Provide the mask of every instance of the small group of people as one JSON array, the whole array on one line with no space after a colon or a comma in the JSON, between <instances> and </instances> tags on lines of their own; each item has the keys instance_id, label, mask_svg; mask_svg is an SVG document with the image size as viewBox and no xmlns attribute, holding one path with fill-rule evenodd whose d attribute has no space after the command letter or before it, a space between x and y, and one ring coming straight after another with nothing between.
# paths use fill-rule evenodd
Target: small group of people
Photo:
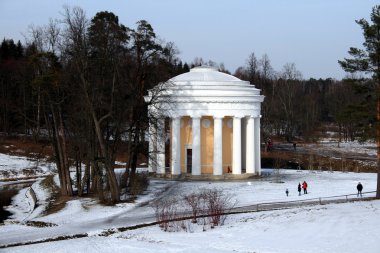
<instances>
[{"instance_id":1,"label":"small group of people","mask_svg":"<svg viewBox=\"0 0 380 253\"><path fill-rule=\"evenodd\" d=\"M307 194L307 189L308 185L306 181L304 181L301 186L301 183L298 184L298 191L300 197L301 194L301 190L303 189L304 194ZM287 197L288 195L289 197L289 191L287 188L285 192Z\"/></svg>"},{"instance_id":2,"label":"small group of people","mask_svg":"<svg viewBox=\"0 0 380 253\"><path fill-rule=\"evenodd\" d=\"M302 187L300 182L299 184L298 187L299 197L301 194L301 187L303 190L304 194L307 194L307 189L308 185L306 181L305 180L302 184Z\"/></svg>"},{"instance_id":3,"label":"small group of people","mask_svg":"<svg viewBox=\"0 0 380 253\"><path fill-rule=\"evenodd\" d=\"M306 181L304 181L301 186L301 183L298 184L298 192L300 197L301 195L301 190L303 189L304 194L307 194L307 189L308 185ZM357 197L362 197L362 194L363 186L360 181L357 185L357 189L358 193L357 192ZM287 197L288 195L289 197L289 191L287 188L285 192Z\"/></svg>"}]
</instances>

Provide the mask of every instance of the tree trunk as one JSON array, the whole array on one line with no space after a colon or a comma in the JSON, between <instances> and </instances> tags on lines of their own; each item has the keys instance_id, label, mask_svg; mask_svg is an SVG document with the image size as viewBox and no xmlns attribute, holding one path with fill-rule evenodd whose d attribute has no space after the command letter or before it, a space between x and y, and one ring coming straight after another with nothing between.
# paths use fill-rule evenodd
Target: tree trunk
<instances>
[{"instance_id":1,"label":"tree trunk","mask_svg":"<svg viewBox=\"0 0 380 253\"><path fill-rule=\"evenodd\" d=\"M377 93L377 124L376 132L377 150L377 187L376 198L379 199L380 199L380 76L378 76ZM377 72L380 73L380 70Z\"/></svg>"},{"instance_id":2,"label":"tree trunk","mask_svg":"<svg viewBox=\"0 0 380 253\"><path fill-rule=\"evenodd\" d=\"M70 174L69 167L68 159L67 154L66 139L65 132L63 124L63 120L62 117L61 112L58 108L59 112L59 119L60 123L59 130L59 136L61 140L62 151L63 171L65 173L65 177L66 181L67 192L69 196L73 196L73 192Z\"/></svg>"},{"instance_id":3,"label":"tree trunk","mask_svg":"<svg viewBox=\"0 0 380 253\"><path fill-rule=\"evenodd\" d=\"M86 161L85 168L85 170L81 185L82 185L81 191L80 192L78 188L78 195L80 196L82 195L84 191L84 187L86 187L86 193L89 194L90 182L90 177L89 179L90 171L90 162L88 161Z\"/></svg>"},{"instance_id":4,"label":"tree trunk","mask_svg":"<svg viewBox=\"0 0 380 253\"><path fill-rule=\"evenodd\" d=\"M38 93L37 110L37 124L36 128L37 126L36 132L34 137L35 141L38 141L39 140L40 130L40 123L41 119L40 121L41 104L41 89L39 85L38 89Z\"/></svg>"},{"instance_id":5,"label":"tree trunk","mask_svg":"<svg viewBox=\"0 0 380 253\"><path fill-rule=\"evenodd\" d=\"M23 112L24 116L23 114L24 124L24 133L26 136L28 132L27 121L27 113L26 96L26 86L24 83L23 99Z\"/></svg>"},{"instance_id":6,"label":"tree trunk","mask_svg":"<svg viewBox=\"0 0 380 253\"><path fill-rule=\"evenodd\" d=\"M81 196L82 194L83 189L82 188L82 182L81 178L82 174L81 161L79 151L77 151L76 158L76 179L78 194L78 196Z\"/></svg>"},{"instance_id":7,"label":"tree trunk","mask_svg":"<svg viewBox=\"0 0 380 253\"><path fill-rule=\"evenodd\" d=\"M92 112L93 122L95 126L95 130L99 143L101 154L105 161L104 163L110 188L112 201L114 203L119 202L120 198L120 192L117 181L115 173L107 152L103 136L100 125L100 123L97 119L94 111L92 109Z\"/></svg>"},{"instance_id":8,"label":"tree trunk","mask_svg":"<svg viewBox=\"0 0 380 253\"><path fill-rule=\"evenodd\" d=\"M137 153L135 152L133 152L132 157L130 173L129 183L129 187L132 187L135 182L136 169L137 165Z\"/></svg>"},{"instance_id":9,"label":"tree trunk","mask_svg":"<svg viewBox=\"0 0 380 253\"><path fill-rule=\"evenodd\" d=\"M97 163L96 163L94 158L91 162L91 190L92 192L97 193L98 191L98 183L99 173L99 169Z\"/></svg>"},{"instance_id":10,"label":"tree trunk","mask_svg":"<svg viewBox=\"0 0 380 253\"><path fill-rule=\"evenodd\" d=\"M61 150L60 141L58 135L58 128L56 122L56 116L52 105L50 105L50 107L52 115L52 126L50 127L52 130L52 141L55 155L55 159L58 171L60 183L61 194L65 196L68 195L66 185L65 175L63 172L63 165L61 155ZM49 122L51 121L46 121Z\"/></svg>"}]
</instances>

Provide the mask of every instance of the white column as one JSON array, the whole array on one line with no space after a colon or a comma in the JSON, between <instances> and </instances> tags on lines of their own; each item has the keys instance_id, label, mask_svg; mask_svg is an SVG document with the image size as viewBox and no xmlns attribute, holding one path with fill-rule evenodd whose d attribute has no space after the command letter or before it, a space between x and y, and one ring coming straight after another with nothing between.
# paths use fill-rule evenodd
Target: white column
<instances>
[{"instance_id":1,"label":"white column","mask_svg":"<svg viewBox=\"0 0 380 253\"><path fill-rule=\"evenodd\" d=\"M213 174L216 175L222 175L223 173L222 160L222 118L218 117L214 117L214 155Z\"/></svg>"},{"instance_id":2,"label":"white column","mask_svg":"<svg viewBox=\"0 0 380 253\"><path fill-rule=\"evenodd\" d=\"M172 159L171 164L172 166L171 171L173 175L177 175L181 174L180 165L180 117L175 117L177 118L172 118L171 124L172 126L171 140L172 144L171 151Z\"/></svg>"},{"instance_id":3,"label":"white column","mask_svg":"<svg viewBox=\"0 0 380 253\"><path fill-rule=\"evenodd\" d=\"M255 173L258 173L256 174L261 175L261 156L260 139L260 116L254 119L254 130L255 148Z\"/></svg>"},{"instance_id":4,"label":"white column","mask_svg":"<svg viewBox=\"0 0 380 253\"><path fill-rule=\"evenodd\" d=\"M233 117L233 153L232 166L232 170L233 174L241 174L241 118L237 117Z\"/></svg>"},{"instance_id":5,"label":"white column","mask_svg":"<svg viewBox=\"0 0 380 253\"><path fill-rule=\"evenodd\" d=\"M165 128L165 119L163 118L159 119L158 118L157 125L157 173L160 174L165 174Z\"/></svg>"},{"instance_id":6,"label":"white column","mask_svg":"<svg viewBox=\"0 0 380 253\"><path fill-rule=\"evenodd\" d=\"M192 118L192 175L200 175L201 173L201 154L200 137L201 139L200 132L200 118L198 117L194 117L196 118Z\"/></svg>"},{"instance_id":7,"label":"white column","mask_svg":"<svg viewBox=\"0 0 380 253\"><path fill-rule=\"evenodd\" d=\"M157 170L157 135L156 128L154 122L149 121L149 149L148 162L148 166L149 172L156 172Z\"/></svg>"},{"instance_id":8,"label":"white column","mask_svg":"<svg viewBox=\"0 0 380 253\"><path fill-rule=\"evenodd\" d=\"M247 118L246 131L246 173L255 173L255 131L254 118L250 116L250 117Z\"/></svg>"},{"instance_id":9,"label":"white column","mask_svg":"<svg viewBox=\"0 0 380 253\"><path fill-rule=\"evenodd\" d=\"M242 174L244 169L245 171L246 169L246 160L247 146L246 148L247 142L247 119L243 118L241 118L241 162Z\"/></svg>"}]
</instances>

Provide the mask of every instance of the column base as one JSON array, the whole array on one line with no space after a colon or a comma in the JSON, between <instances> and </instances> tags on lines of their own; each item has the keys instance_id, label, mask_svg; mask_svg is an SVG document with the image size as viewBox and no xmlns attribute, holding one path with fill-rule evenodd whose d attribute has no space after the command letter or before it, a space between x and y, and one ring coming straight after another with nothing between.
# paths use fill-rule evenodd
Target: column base
<instances>
[{"instance_id":1,"label":"column base","mask_svg":"<svg viewBox=\"0 0 380 253\"><path fill-rule=\"evenodd\" d=\"M169 173L165 174L153 174L152 176L156 178L164 179L168 179L184 181L224 181L228 180L228 181L257 179L261 178L260 177L260 176L248 173L247 173L236 175L228 173L221 175L206 174L198 175L193 175L185 173L178 175L173 175Z\"/></svg>"}]
</instances>

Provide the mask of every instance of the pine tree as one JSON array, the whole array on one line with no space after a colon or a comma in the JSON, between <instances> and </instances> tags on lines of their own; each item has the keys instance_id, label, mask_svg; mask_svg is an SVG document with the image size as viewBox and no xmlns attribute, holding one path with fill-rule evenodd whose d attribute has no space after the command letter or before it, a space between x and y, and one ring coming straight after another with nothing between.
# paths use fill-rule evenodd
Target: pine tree
<instances>
[{"instance_id":1,"label":"pine tree","mask_svg":"<svg viewBox=\"0 0 380 253\"><path fill-rule=\"evenodd\" d=\"M351 73L360 72L372 74L372 77L377 85L377 122L376 127L377 131L376 135L377 147L377 156L378 160L377 165L377 189L376 198L380 199L380 124L379 126L380 120L380 5L377 5L372 8L371 17L372 24L364 19L356 20L356 23L360 25L362 29L364 38L364 44L363 42L364 49L360 49L351 47L348 53L353 57L349 59L346 58L342 61L338 61L342 68L346 71Z\"/></svg>"}]
</instances>

